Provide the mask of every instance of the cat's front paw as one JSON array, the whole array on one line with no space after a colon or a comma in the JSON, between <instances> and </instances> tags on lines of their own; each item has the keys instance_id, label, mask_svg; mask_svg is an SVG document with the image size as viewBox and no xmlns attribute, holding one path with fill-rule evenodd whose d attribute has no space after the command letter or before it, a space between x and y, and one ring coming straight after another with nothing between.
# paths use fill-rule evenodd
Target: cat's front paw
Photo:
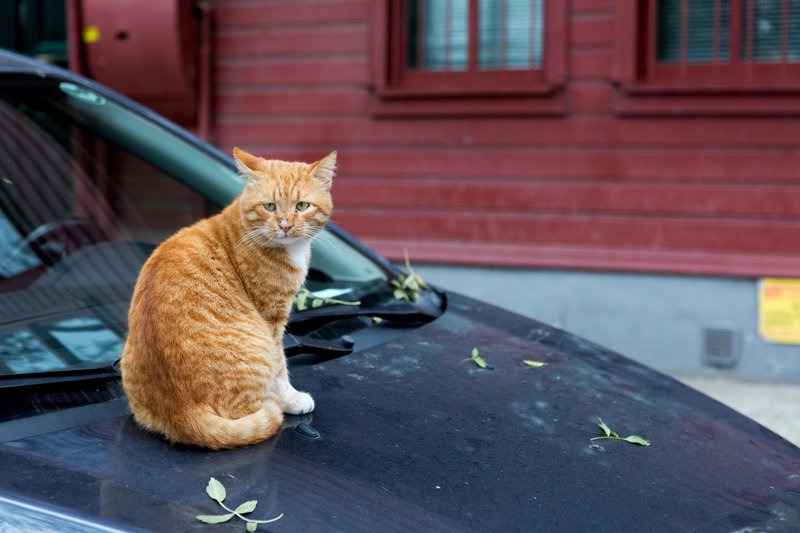
<instances>
[{"instance_id":1,"label":"cat's front paw","mask_svg":"<svg viewBox=\"0 0 800 533\"><path fill-rule=\"evenodd\" d=\"M284 402L283 409L285 414L297 415L309 413L314 410L315 404L313 399L310 394L297 391L289 398Z\"/></svg>"}]
</instances>

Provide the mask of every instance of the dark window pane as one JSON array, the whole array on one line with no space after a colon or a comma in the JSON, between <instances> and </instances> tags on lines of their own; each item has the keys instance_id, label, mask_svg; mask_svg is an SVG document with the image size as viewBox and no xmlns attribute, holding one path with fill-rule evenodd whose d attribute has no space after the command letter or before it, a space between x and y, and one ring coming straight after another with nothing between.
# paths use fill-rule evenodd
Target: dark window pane
<instances>
[{"instance_id":1,"label":"dark window pane","mask_svg":"<svg viewBox=\"0 0 800 533\"><path fill-rule=\"evenodd\" d=\"M543 0L479 0L479 53L478 64L481 69L525 69L541 67L543 48Z\"/></svg>"},{"instance_id":2,"label":"dark window pane","mask_svg":"<svg viewBox=\"0 0 800 533\"><path fill-rule=\"evenodd\" d=\"M729 0L688 0L685 4L680 0L660 0L657 7L657 59L661 62L679 62L683 60L697 63L729 60ZM685 36L685 59L682 55L682 40Z\"/></svg>"},{"instance_id":3,"label":"dark window pane","mask_svg":"<svg viewBox=\"0 0 800 533\"><path fill-rule=\"evenodd\" d=\"M748 56L748 41L746 37L742 40L743 44L742 59L750 58L755 61L781 61L783 56L782 49L782 0L744 0L742 4L743 18L746 22L745 29L749 24L752 43L752 56ZM752 13L752 21L748 17L748 13Z\"/></svg>"},{"instance_id":4,"label":"dark window pane","mask_svg":"<svg viewBox=\"0 0 800 533\"><path fill-rule=\"evenodd\" d=\"M727 40L728 32L723 30L720 18L717 18L717 8L713 0L688 0L687 62L711 62L718 59L716 52L718 43ZM726 0L719 3L719 15L724 15L726 21L730 3ZM719 59L728 60L727 55L720 54Z\"/></svg>"},{"instance_id":5,"label":"dark window pane","mask_svg":"<svg viewBox=\"0 0 800 533\"><path fill-rule=\"evenodd\" d=\"M681 0L660 0L657 5L657 59L661 62L679 62L681 59Z\"/></svg>"},{"instance_id":6,"label":"dark window pane","mask_svg":"<svg viewBox=\"0 0 800 533\"><path fill-rule=\"evenodd\" d=\"M456 71L468 69L469 37L469 0L417 0L411 2L407 11L408 49L407 68L434 71Z\"/></svg>"},{"instance_id":7,"label":"dark window pane","mask_svg":"<svg viewBox=\"0 0 800 533\"><path fill-rule=\"evenodd\" d=\"M789 7L788 30L788 56L787 60L791 62L796 62L800 61L800 0L789 0Z\"/></svg>"},{"instance_id":8,"label":"dark window pane","mask_svg":"<svg viewBox=\"0 0 800 533\"><path fill-rule=\"evenodd\" d=\"M720 33L719 44L719 59L723 61L729 61L730 57L730 6L727 0L721 3L719 16L720 15L719 29Z\"/></svg>"},{"instance_id":9,"label":"dark window pane","mask_svg":"<svg viewBox=\"0 0 800 533\"><path fill-rule=\"evenodd\" d=\"M418 30L419 26L419 2L415 1L409 1L406 5L406 67L412 70L418 68L418 46L419 34Z\"/></svg>"}]
</instances>

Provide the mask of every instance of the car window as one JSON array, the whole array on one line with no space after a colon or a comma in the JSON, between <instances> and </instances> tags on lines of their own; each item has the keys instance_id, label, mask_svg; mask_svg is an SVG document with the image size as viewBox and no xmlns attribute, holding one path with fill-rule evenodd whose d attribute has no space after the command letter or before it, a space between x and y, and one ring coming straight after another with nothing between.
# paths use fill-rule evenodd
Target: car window
<instances>
[{"instance_id":1,"label":"car window","mask_svg":"<svg viewBox=\"0 0 800 533\"><path fill-rule=\"evenodd\" d=\"M0 77L0 375L88 368L109 364L119 357L126 329L127 308L139 269L156 245L179 228L215 213L237 193L241 185L233 168L147 119L91 90L72 83L36 79L6 83ZM386 284L385 271L334 234L325 231L316 242L307 287L325 297L355 300L376 283Z\"/></svg>"}]
</instances>

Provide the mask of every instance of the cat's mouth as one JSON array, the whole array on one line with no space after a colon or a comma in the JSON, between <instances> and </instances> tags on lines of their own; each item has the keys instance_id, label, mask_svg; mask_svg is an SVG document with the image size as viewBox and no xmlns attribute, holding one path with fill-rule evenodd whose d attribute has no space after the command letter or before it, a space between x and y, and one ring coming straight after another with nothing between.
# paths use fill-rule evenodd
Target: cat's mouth
<instances>
[{"instance_id":1,"label":"cat's mouth","mask_svg":"<svg viewBox=\"0 0 800 533\"><path fill-rule=\"evenodd\" d=\"M278 231L273 241L274 242L280 245L288 245L301 240L300 236L295 235L282 231Z\"/></svg>"}]
</instances>

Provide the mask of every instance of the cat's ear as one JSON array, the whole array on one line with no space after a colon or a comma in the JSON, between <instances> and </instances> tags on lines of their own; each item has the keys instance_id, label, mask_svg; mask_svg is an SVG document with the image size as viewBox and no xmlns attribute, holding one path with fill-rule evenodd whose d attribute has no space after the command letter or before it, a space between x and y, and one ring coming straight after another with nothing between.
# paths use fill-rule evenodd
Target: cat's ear
<instances>
[{"instance_id":1,"label":"cat's ear","mask_svg":"<svg viewBox=\"0 0 800 533\"><path fill-rule=\"evenodd\" d=\"M326 190L330 191L336 166L337 152L333 151L326 157L316 162L311 164L312 169L311 173L315 180Z\"/></svg>"},{"instance_id":2,"label":"cat's ear","mask_svg":"<svg viewBox=\"0 0 800 533\"><path fill-rule=\"evenodd\" d=\"M248 180L255 178L255 172L261 169L262 159L236 147L233 147L233 154L237 168L243 177Z\"/></svg>"}]
</instances>

